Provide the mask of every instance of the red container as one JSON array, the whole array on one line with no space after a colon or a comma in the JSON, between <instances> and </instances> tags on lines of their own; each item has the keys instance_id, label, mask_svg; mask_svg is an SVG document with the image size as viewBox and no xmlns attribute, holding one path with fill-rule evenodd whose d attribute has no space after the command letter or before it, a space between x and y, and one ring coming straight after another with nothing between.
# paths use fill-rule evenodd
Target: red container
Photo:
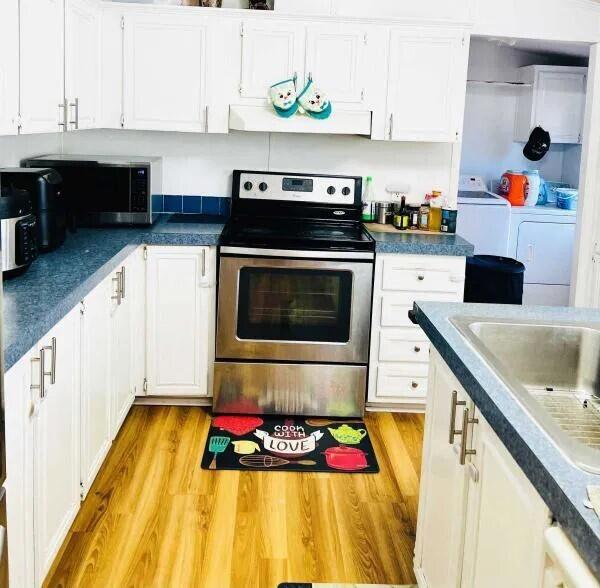
<instances>
[{"instance_id":1,"label":"red container","mask_svg":"<svg viewBox=\"0 0 600 588\"><path fill-rule=\"evenodd\" d=\"M528 191L528 181L526 176L521 173L510 171L506 171L501 178L500 190L500 194L507 199L508 199L512 206L524 206Z\"/></svg>"},{"instance_id":2,"label":"red container","mask_svg":"<svg viewBox=\"0 0 600 588\"><path fill-rule=\"evenodd\" d=\"M367 454L363 451L357 448L342 446L330 447L324 453L328 466L334 469L349 471L354 471L363 469L368 467L366 459Z\"/></svg>"}]
</instances>

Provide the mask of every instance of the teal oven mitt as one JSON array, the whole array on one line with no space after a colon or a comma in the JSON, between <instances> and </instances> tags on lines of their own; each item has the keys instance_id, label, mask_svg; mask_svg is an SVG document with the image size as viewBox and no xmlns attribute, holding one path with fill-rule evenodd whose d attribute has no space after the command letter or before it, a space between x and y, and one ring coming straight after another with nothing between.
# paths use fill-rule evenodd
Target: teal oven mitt
<instances>
[{"instance_id":1,"label":"teal oven mitt","mask_svg":"<svg viewBox=\"0 0 600 588\"><path fill-rule=\"evenodd\" d=\"M298 111L298 107L296 85L296 77L279 82L271 86L269 90L269 100L277 114L282 117L287 118L291 117Z\"/></svg>"},{"instance_id":2,"label":"teal oven mitt","mask_svg":"<svg viewBox=\"0 0 600 588\"><path fill-rule=\"evenodd\" d=\"M316 87L313 82L312 78L310 78L302 91L298 96L299 108L300 112L317 119L328 119L332 112L332 105L322 90Z\"/></svg>"}]
</instances>

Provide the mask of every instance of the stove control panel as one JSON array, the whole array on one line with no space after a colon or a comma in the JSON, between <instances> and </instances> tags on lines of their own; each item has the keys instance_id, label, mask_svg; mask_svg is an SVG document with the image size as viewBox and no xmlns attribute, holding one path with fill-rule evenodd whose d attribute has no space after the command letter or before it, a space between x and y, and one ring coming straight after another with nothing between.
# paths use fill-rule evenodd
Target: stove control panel
<instances>
[{"instance_id":1,"label":"stove control panel","mask_svg":"<svg viewBox=\"0 0 600 588\"><path fill-rule=\"evenodd\" d=\"M360 188L360 178L339 176L319 176L250 172L241 172L239 176L239 199L251 199L341 205L351 205L356 204L355 199ZM359 199L362 194L358 194Z\"/></svg>"}]
</instances>

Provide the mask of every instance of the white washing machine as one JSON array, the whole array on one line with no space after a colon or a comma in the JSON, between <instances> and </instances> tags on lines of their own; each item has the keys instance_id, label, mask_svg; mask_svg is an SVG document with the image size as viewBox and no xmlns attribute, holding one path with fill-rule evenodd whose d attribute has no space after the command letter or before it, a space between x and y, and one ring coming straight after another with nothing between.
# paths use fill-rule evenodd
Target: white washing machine
<instances>
[{"instance_id":1,"label":"white washing machine","mask_svg":"<svg viewBox=\"0 0 600 588\"><path fill-rule=\"evenodd\" d=\"M577 211L562 210L552 206L512 207L509 243L509 256L521 261L525 266L523 304L565 306L569 305L569 300Z\"/></svg>"},{"instance_id":2,"label":"white washing machine","mask_svg":"<svg viewBox=\"0 0 600 588\"><path fill-rule=\"evenodd\" d=\"M461 175L457 202L458 206L457 229L458 234L474 245L474 254L482 254L504 256L508 256L508 249L511 211L511 207L508 201L502 197L487 190L484 180L478 176Z\"/></svg>"}]
</instances>

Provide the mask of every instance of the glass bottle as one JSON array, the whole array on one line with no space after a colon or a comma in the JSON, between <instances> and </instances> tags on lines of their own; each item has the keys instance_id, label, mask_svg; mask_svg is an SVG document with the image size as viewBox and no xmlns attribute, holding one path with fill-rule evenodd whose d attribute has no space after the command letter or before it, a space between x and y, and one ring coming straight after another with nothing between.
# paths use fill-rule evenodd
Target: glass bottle
<instances>
[{"instance_id":1,"label":"glass bottle","mask_svg":"<svg viewBox=\"0 0 600 588\"><path fill-rule=\"evenodd\" d=\"M362 222L375 222L375 204L372 191L372 177L368 176L366 179L366 185L365 190L363 195L362 210Z\"/></svg>"},{"instance_id":2,"label":"glass bottle","mask_svg":"<svg viewBox=\"0 0 600 588\"><path fill-rule=\"evenodd\" d=\"M421 206L419 210L419 222L418 226L419 230L423 230L425 231L429 230L429 225L430 207L429 203L425 202Z\"/></svg>"},{"instance_id":3,"label":"glass bottle","mask_svg":"<svg viewBox=\"0 0 600 588\"><path fill-rule=\"evenodd\" d=\"M429 230L439 232L441 228L442 216L442 212L443 200L441 196L441 192L437 191L433 191L431 196L430 205L429 226Z\"/></svg>"}]
</instances>

